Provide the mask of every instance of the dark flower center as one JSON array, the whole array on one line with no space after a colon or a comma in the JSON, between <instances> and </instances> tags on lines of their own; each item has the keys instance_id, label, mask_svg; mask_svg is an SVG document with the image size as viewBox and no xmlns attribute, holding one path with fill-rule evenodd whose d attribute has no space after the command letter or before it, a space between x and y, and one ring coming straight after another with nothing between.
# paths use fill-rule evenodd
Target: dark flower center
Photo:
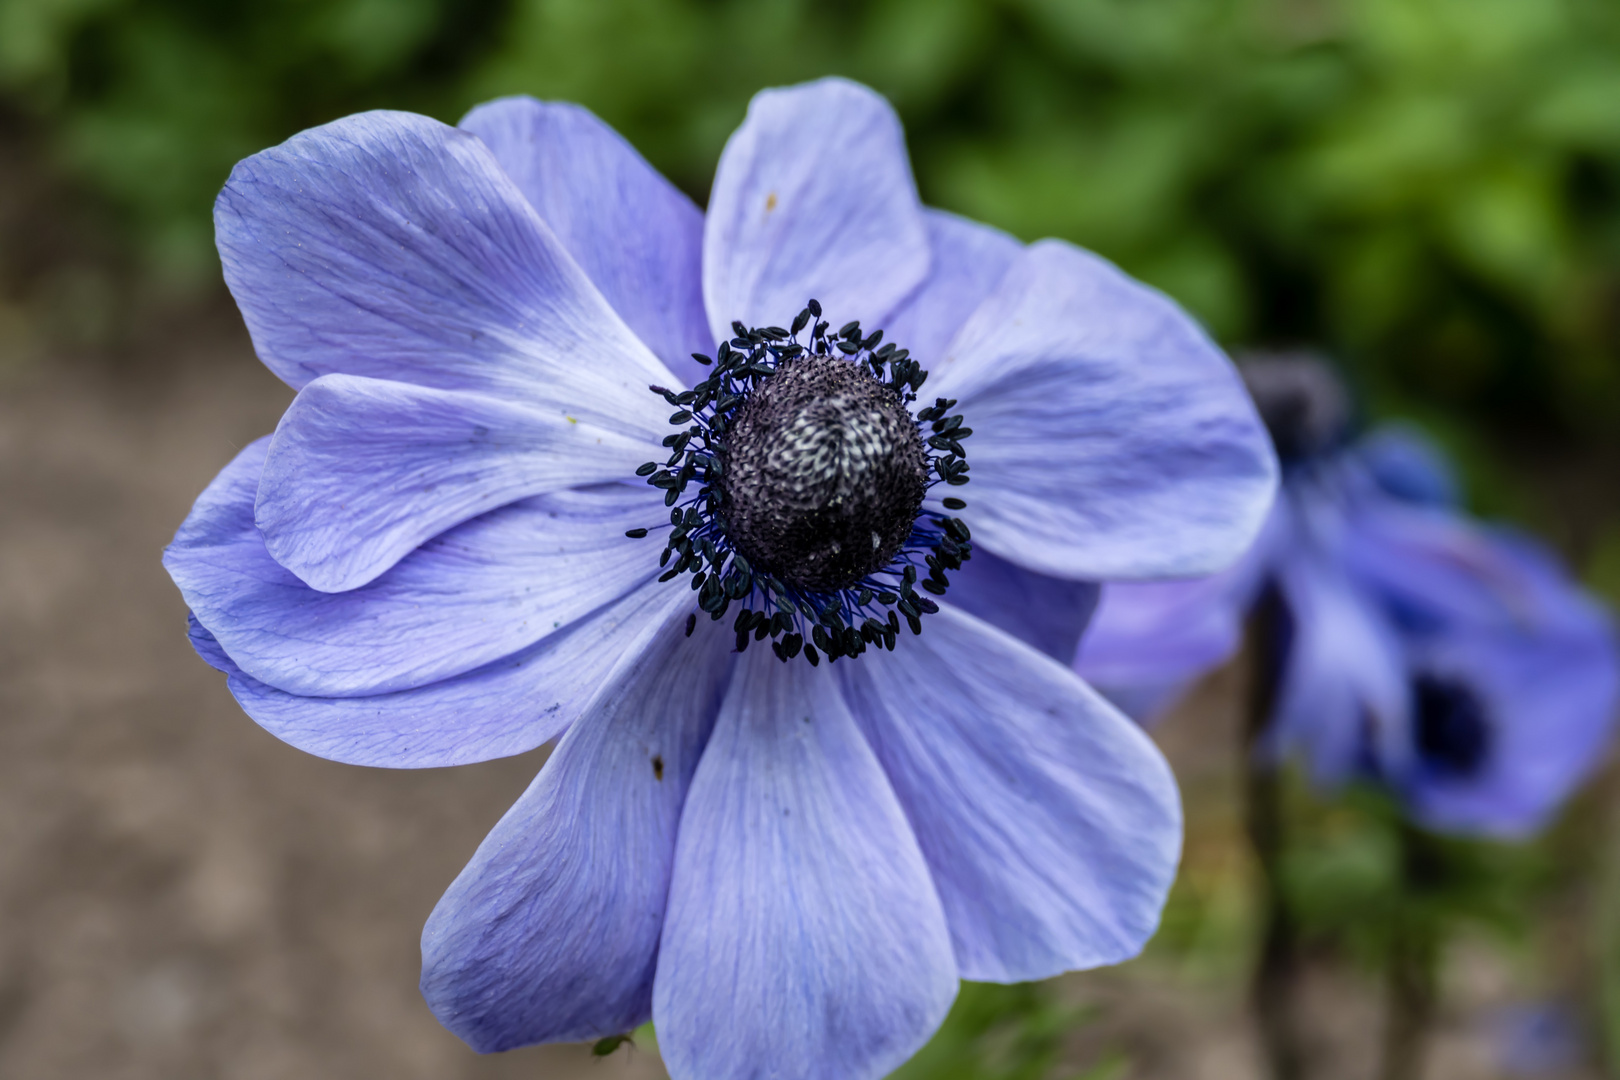
<instances>
[{"instance_id":1,"label":"dark flower center","mask_svg":"<svg viewBox=\"0 0 1620 1080\"><path fill-rule=\"evenodd\" d=\"M903 617L913 633L921 633L920 617L939 608L915 589L943 596L952 572L971 556L970 532L961 519L923 509L926 492L937 482L959 487L969 479L962 442L972 434L946 398L913 413L910 408L927 375L905 350L882 344L882 330L865 336L855 321L832 333L813 299L787 329L732 326L736 336L721 344L714 358L694 354L714 374L686 392L652 388L677 408L669 422L684 429L663 440L672 456L637 469L649 484L664 490L671 530L661 560L665 582L689 572L699 609L718 621L735 601L743 605L733 624L739 651L768 637L780 659L857 656L872 644L893 650ZM960 498L945 497L942 506L951 512L966 507Z\"/></svg>"},{"instance_id":2,"label":"dark flower center","mask_svg":"<svg viewBox=\"0 0 1620 1080\"><path fill-rule=\"evenodd\" d=\"M1483 703L1474 690L1455 680L1426 674L1418 676L1414 683L1415 733L1416 749L1423 760L1445 775L1462 778L1474 775L1482 768L1492 747L1493 735Z\"/></svg>"},{"instance_id":3,"label":"dark flower center","mask_svg":"<svg viewBox=\"0 0 1620 1080\"><path fill-rule=\"evenodd\" d=\"M1272 439L1280 460L1286 464L1298 463L1332 449L1344 440L1350 421L1350 401L1340 378L1326 361L1305 353L1249 356L1240 365L1241 374Z\"/></svg>"},{"instance_id":4,"label":"dark flower center","mask_svg":"<svg viewBox=\"0 0 1620 1080\"><path fill-rule=\"evenodd\" d=\"M820 593L848 588L889 563L909 538L929 483L928 457L918 426L894 389L841 358L809 355L785 361L737 410L720 460L724 468L718 483L723 524L734 546L754 565L777 575L790 586Z\"/></svg>"}]
</instances>

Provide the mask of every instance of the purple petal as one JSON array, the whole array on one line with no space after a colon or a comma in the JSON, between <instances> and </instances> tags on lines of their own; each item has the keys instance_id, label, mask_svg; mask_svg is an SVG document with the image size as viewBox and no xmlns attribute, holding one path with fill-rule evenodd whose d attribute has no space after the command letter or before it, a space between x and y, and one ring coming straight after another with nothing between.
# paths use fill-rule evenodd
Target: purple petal
<instances>
[{"instance_id":1,"label":"purple petal","mask_svg":"<svg viewBox=\"0 0 1620 1080\"><path fill-rule=\"evenodd\" d=\"M856 318L875 330L925 278L930 267L929 238L909 167L900 122L887 102L871 90L842 79L830 78L794 87L761 91L751 102L746 120L729 140L718 165L705 226L703 289L711 330L717 341L733 337L732 320L751 326L787 325L812 297L818 299L835 327Z\"/></svg>"},{"instance_id":2,"label":"purple petal","mask_svg":"<svg viewBox=\"0 0 1620 1080\"><path fill-rule=\"evenodd\" d=\"M1097 610L1083 638L1074 667L1080 675L1140 721L1151 721L1196 679L1235 655L1242 643L1244 625L1277 552L1288 544L1288 519L1278 503L1258 539L1235 565L1217 575L1172 581L1104 584Z\"/></svg>"},{"instance_id":3,"label":"purple petal","mask_svg":"<svg viewBox=\"0 0 1620 1080\"><path fill-rule=\"evenodd\" d=\"M1024 250L989 299L979 306L934 368L924 395L954 397L974 436L966 445L972 481L964 491L975 542L1022 566L1058 577L1108 580L1200 575L1224 569L1252 542L1274 497L1277 469L1270 442L1232 365L1185 314L1164 296L1133 281L1101 259L1059 241L1042 241Z\"/></svg>"},{"instance_id":4,"label":"purple petal","mask_svg":"<svg viewBox=\"0 0 1620 1080\"><path fill-rule=\"evenodd\" d=\"M1161 684L1183 686L1232 657L1241 645L1243 625L1252 596L1236 586L1234 569L1217 575L1179 581L1105 584L1095 618L1084 639L1075 668L1086 680L1106 692L1121 688L1127 692Z\"/></svg>"},{"instance_id":5,"label":"purple petal","mask_svg":"<svg viewBox=\"0 0 1620 1080\"><path fill-rule=\"evenodd\" d=\"M1455 507L1460 501L1458 482L1451 468L1437 447L1418 430L1404 425L1388 425L1362 439L1351 451L1354 458L1387 494L1406 501L1434 506Z\"/></svg>"},{"instance_id":6,"label":"purple petal","mask_svg":"<svg viewBox=\"0 0 1620 1080\"><path fill-rule=\"evenodd\" d=\"M959 968L964 978L1005 982L1049 977L1063 971L1117 962L1136 954L1154 931L1178 862L1181 837L1180 799L1169 767L1146 735L1064 667L947 605L927 622L920 638L906 638L892 655L838 665L852 709L901 800L928 861L947 914Z\"/></svg>"},{"instance_id":7,"label":"purple petal","mask_svg":"<svg viewBox=\"0 0 1620 1080\"><path fill-rule=\"evenodd\" d=\"M1438 829L1518 836L1540 827L1598 762L1614 722L1620 661L1612 622L1606 612L1580 589L1545 546L1506 530L1485 527L1442 508L1368 499L1354 513L1345 543L1346 562L1358 583L1391 612L1401 629L1414 677L1430 676L1471 688L1484 705L1487 750L1482 770L1459 773L1436 767L1408 744L1404 755L1381 764L1417 818ZM1415 742L1416 728L1401 733Z\"/></svg>"},{"instance_id":8,"label":"purple petal","mask_svg":"<svg viewBox=\"0 0 1620 1080\"><path fill-rule=\"evenodd\" d=\"M425 685L478 667L524 647L627 592L656 571L657 544L626 538L624 530L656 520L662 509L655 490L618 485L556 493L516 503L466 523L425 544L371 584L346 593L322 593L311 589L271 558L252 520L252 502L267 439L250 444L206 489L164 555L164 564L199 620L247 674L282 690L304 695L359 696Z\"/></svg>"},{"instance_id":9,"label":"purple petal","mask_svg":"<svg viewBox=\"0 0 1620 1080\"><path fill-rule=\"evenodd\" d=\"M1620 667L1613 625L1597 606L1587 602L1558 628L1519 633L1475 632L1444 638L1417 649L1416 672L1459 682L1479 694L1488 728L1485 760L1479 772L1460 775L1419 762L1396 782L1414 818L1434 829L1504 837L1522 837L1543 827L1578 785L1603 763L1620 703Z\"/></svg>"},{"instance_id":10,"label":"purple petal","mask_svg":"<svg viewBox=\"0 0 1620 1080\"><path fill-rule=\"evenodd\" d=\"M1563 572L1545 550L1501 530L1484 527L1444 508L1411 505L1384 498L1365 500L1349 518L1349 530L1344 546L1346 567L1360 584L1380 596L1406 631L1422 635L1453 628L1514 630L1556 618L1573 594Z\"/></svg>"},{"instance_id":11,"label":"purple petal","mask_svg":"<svg viewBox=\"0 0 1620 1080\"><path fill-rule=\"evenodd\" d=\"M414 114L371 111L311 129L237 164L215 206L216 237L226 277L263 362L295 388L325 374L341 372L444 388L487 391L504 400L543 398L581 417L645 432L659 427L661 406L645 387L671 379L668 371L618 318L476 136Z\"/></svg>"},{"instance_id":12,"label":"purple petal","mask_svg":"<svg viewBox=\"0 0 1620 1080\"><path fill-rule=\"evenodd\" d=\"M973 312L990 295L1023 248L1017 240L998 230L939 210L924 209L932 251L932 270L927 280L884 325L886 339L910 351L926 369L944 357L948 344Z\"/></svg>"},{"instance_id":13,"label":"purple petal","mask_svg":"<svg viewBox=\"0 0 1620 1080\"><path fill-rule=\"evenodd\" d=\"M1116 708L1146 729L1150 729L1192 689L1193 679L1136 684L1093 685L1095 689Z\"/></svg>"},{"instance_id":14,"label":"purple petal","mask_svg":"<svg viewBox=\"0 0 1620 1080\"><path fill-rule=\"evenodd\" d=\"M661 1054L674 1080L739 1080L766 1074L781 1080L862 1080L883 1076L915 1052L941 1022L956 991L957 978L943 913L915 838L878 764L857 730L830 668L782 662L759 648L743 656L692 785L680 827L667 916L653 994Z\"/></svg>"},{"instance_id":15,"label":"purple petal","mask_svg":"<svg viewBox=\"0 0 1620 1080\"><path fill-rule=\"evenodd\" d=\"M627 325L672 370L690 385L706 377L689 353L711 351L714 342L707 325L701 287L703 214L691 200L660 175L630 144L588 110L575 104L511 97L480 105L463 118L460 127L479 136L533 207Z\"/></svg>"},{"instance_id":16,"label":"purple petal","mask_svg":"<svg viewBox=\"0 0 1620 1080\"><path fill-rule=\"evenodd\" d=\"M1369 750L1380 767L1395 775L1404 771L1408 748L1409 705L1404 658L1393 628L1367 595L1353 585L1331 553L1318 547L1301 547L1284 555L1276 574L1291 634L1268 739L1274 751L1303 750L1309 758L1314 779L1325 786L1342 782L1366 765Z\"/></svg>"},{"instance_id":17,"label":"purple petal","mask_svg":"<svg viewBox=\"0 0 1620 1080\"><path fill-rule=\"evenodd\" d=\"M424 928L422 993L441 1022L479 1051L490 1052L538 1042L597 1038L632 1030L650 1017L654 973L682 805L729 675L732 634L709 621L690 639L679 617L668 620L651 645L623 659L590 708L570 729L527 792L502 819L440 901Z\"/></svg>"},{"instance_id":18,"label":"purple petal","mask_svg":"<svg viewBox=\"0 0 1620 1080\"><path fill-rule=\"evenodd\" d=\"M326 698L291 695L238 673L228 682L233 695L250 717L275 736L313 755L352 764L397 768L439 767L489 760L531 750L565 731L594 697L622 657L638 655L657 628L672 618L683 618L694 606L689 592L654 582L551 634L533 646L468 673L414 689L367 697Z\"/></svg>"},{"instance_id":19,"label":"purple petal","mask_svg":"<svg viewBox=\"0 0 1620 1080\"><path fill-rule=\"evenodd\" d=\"M201 659L210 666L228 675L241 675L240 670L224 651L217 641L197 619L194 613L188 611L188 640Z\"/></svg>"},{"instance_id":20,"label":"purple petal","mask_svg":"<svg viewBox=\"0 0 1620 1080\"><path fill-rule=\"evenodd\" d=\"M354 589L371 581L425 541L462 522L525 497L630 477L640 463L665 456L656 438L633 439L570 415L563 408L504 402L480 393L442 390L348 375L327 375L304 387L277 427L258 487L255 517L270 555L308 584L327 593Z\"/></svg>"},{"instance_id":21,"label":"purple petal","mask_svg":"<svg viewBox=\"0 0 1620 1080\"><path fill-rule=\"evenodd\" d=\"M1073 661L1083 632L1096 608L1100 588L1094 583L1053 578L1027 570L983 550L977 550L965 565L951 575L949 600L955 606L1003 630L1066 665Z\"/></svg>"}]
</instances>

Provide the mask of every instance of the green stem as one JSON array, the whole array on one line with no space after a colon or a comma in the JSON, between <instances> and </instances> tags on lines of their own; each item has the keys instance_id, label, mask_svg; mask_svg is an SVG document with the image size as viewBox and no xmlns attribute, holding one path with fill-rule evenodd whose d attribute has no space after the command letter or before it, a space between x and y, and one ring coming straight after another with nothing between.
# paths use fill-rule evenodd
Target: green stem
<instances>
[{"instance_id":1,"label":"green stem","mask_svg":"<svg viewBox=\"0 0 1620 1080\"><path fill-rule=\"evenodd\" d=\"M1441 940L1428 902L1443 880L1444 860L1433 839L1405 821L1400 827L1401 883L1400 909L1394 925L1387 970L1386 1020L1381 1080L1417 1080L1422 1074L1430 1034L1437 1008L1437 966Z\"/></svg>"},{"instance_id":2,"label":"green stem","mask_svg":"<svg viewBox=\"0 0 1620 1080\"><path fill-rule=\"evenodd\" d=\"M1595 926L1594 942L1598 960L1600 1014L1602 1018L1604 1059L1610 1076L1620 1076L1620 846L1606 845L1594 908ZM1620 835L1620 790L1611 781L1608 792L1609 835Z\"/></svg>"},{"instance_id":3,"label":"green stem","mask_svg":"<svg viewBox=\"0 0 1620 1080\"><path fill-rule=\"evenodd\" d=\"M1253 977L1252 999L1260 1027L1263 1050L1272 1080L1302 1080L1305 1074L1305 1053L1300 1021L1299 988L1301 961L1297 927L1284 892L1281 866L1286 842L1281 775L1270 758L1261 754L1259 744L1271 717L1280 675L1277 643L1282 615L1279 598L1268 589L1250 618L1246 653L1251 659L1243 765L1243 791L1246 828L1261 872L1260 914L1262 927L1260 951Z\"/></svg>"}]
</instances>

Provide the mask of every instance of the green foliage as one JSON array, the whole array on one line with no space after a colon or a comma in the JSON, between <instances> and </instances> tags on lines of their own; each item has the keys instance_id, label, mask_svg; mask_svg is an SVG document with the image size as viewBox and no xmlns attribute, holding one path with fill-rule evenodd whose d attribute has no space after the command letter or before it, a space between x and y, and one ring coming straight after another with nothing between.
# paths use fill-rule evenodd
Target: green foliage
<instances>
[{"instance_id":1,"label":"green foliage","mask_svg":"<svg viewBox=\"0 0 1620 1080\"><path fill-rule=\"evenodd\" d=\"M634 1046L634 1039L632 1034L625 1033L597 1039L592 1045L591 1052L593 1056L600 1057L610 1056L622 1046Z\"/></svg>"},{"instance_id":2,"label":"green foliage","mask_svg":"<svg viewBox=\"0 0 1620 1080\"><path fill-rule=\"evenodd\" d=\"M232 5L190 0L0 0L0 93L11 108L47 127L60 167L124 211L146 265L183 279L212 272L211 202L235 161L300 129L359 109L378 106L437 107L471 62L485 52L505 13L498 0L451 5L441 0L255 0Z\"/></svg>"},{"instance_id":3,"label":"green foliage","mask_svg":"<svg viewBox=\"0 0 1620 1080\"><path fill-rule=\"evenodd\" d=\"M1043 1080L1054 1075L1062 1055L1066 1036L1086 1020L1088 1012L1058 1005L1048 985L1030 983L1009 985L963 983L956 1002L940 1030L922 1050L892 1075L892 1080ZM1117 1063L1108 1060L1083 1076L1103 1080L1114 1073Z\"/></svg>"},{"instance_id":4,"label":"green foliage","mask_svg":"<svg viewBox=\"0 0 1620 1080\"><path fill-rule=\"evenodd\" d=\"M63 167L121 209L148 257L171 270L208 266L209 204L233 160L317 122L372 105L412 108L452 121L477 100L514 91L582 101L624 131L659 167L701 198L719 149L756 89L832 72L860 78L891 96L905 117L925 198L1031 238L1057 234L1096 249L1184 301L1228 343L1321 343L1353 362L1381 410L1457 409L1595 434L1620 417L1620 323L1612 317L1620 260L1620 9L1603 0L641 0L242 0L0 0L0 95L46 126Z\"/></svg>"},{"instance_id":5,"label":"green foliage","mask_svg":"<svg viewBox=\"0 0 1620 1080\"><path fill-rule=\"evenodd\" d=\"M1597 979L1596 1010L1599 1017L1605 1061L1608 1066L1608 1076L1620 1075L1620 861L1612 841L1604 845L1604 854L1598 882L1596 932L1592 943L1597 953Z\"/></svg>"},{"instance_id":6,"label":"green foliage","mask_svg":"<svg viewBox=\"0 0 1620 1080\"><path fill-rule=\"evenodd\" d=\"M688 190L703 194L719 149L757 88L837 71L867 81L889 95L905 115L925 197L1028 237L1057 234L1094 248L1182 299L1229 342L1312 340L1353 358L1380 403L1400 408L1427 401L1583 427L1620 418L1620 344L1610 311L1620 288L1620 66L1620 11L1599 0L894 0L813 4L800 0L268 0L221 6L197 0L0 0L0 94L50 127L63 165L125 211L148 255L170 268L207 264L210 200L234 160L309 125L374 104L421 109L451 121L477 99L516 91L583 101L613 123Z\"/></svg>"},{"instance_id":7,"label":"green foliage","mask_svg":"<svg viewBox=\"0 0 1620 1080\"><path fill-rule=\"evenodd\" d=\"M1189 807L1182 861L1155 934L1148 946L1149 954L1191 980L1212 984L1236 984L1246 979L1257 943L1253 854L1240 822L1224 817L1208 798L1184 791Z\"/></svg>"},{"instance_id":8,"label":"green foliage","mask_svg":"<svg viewBox=\"0 0 1620 1080\"><path fill-rule=\"evenodd\" d=\"M891 1080L1047 1080L1056 1076L1066 1036L1087 1020L1089 1011L1063 1007L1055 1002L1051 985L1032 983L1008 985L964 983L949 1014L930 1042L891 1076ZM631 1033L603 1038L592 1046L595 1056L610 1056L621 1049L657 1051L655 1026L649 1022ZM1115 1054L1079 1075L1068 1074L1072 1080L1114 1080L1123 1061Z\"/></svg>"},{"instance_id":9,"label":"green foliage","mask_svg":"<svg viewBox=\"0 0 1620 1080\"><path fill-rule=\"evenodd\" d=\"M1620 605L1620 520L1610 522L1594 546L1585 577L1595 591L1615 605Z\"/></svg>"},{"instance_id":10,"label":"green foliage","mask_svg":"<svg viewBox=\"0 0 1620 1080\"><path fill-rule=\"evenodd\" d=\"M1528 930L1535 900L1553 885L1555 861L1549 844L1511 844L1422 833L1403 820L1398 807L1383 793L1370 789L1351 789L1341 798L1326 804L1297 789L1290 801L1291 838L1282 869L1288 902L1306 939L1342 949L1371 969L1381 968L1399 934L1416 924L1437 938L1470 924L1509 940L1520 939Z\"/></svg>"}]
</instances>

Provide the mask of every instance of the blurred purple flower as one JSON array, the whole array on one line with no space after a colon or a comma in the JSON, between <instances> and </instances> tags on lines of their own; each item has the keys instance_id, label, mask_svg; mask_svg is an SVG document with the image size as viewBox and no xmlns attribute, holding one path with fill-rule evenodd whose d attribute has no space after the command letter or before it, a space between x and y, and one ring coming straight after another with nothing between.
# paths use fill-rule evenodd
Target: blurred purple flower
<instances>
[{"instance_id":1,"label":"blurred purple flower","mask_svg":"<svg viewBox=\"0 0 1620 1080\"><path fill-rule=\"evenodd\" d=\"M1508 1077L1546 1077L1573 1072L1586 1062L1588 1056L1585 1036L1579 1013L1565 1004L1557 1001L1530 1001L1501 1007L1491 1011L1487 1017L1488 1032L1496 1050L1496 1063L1501 1072Z\"/></svg>"},{"instance_id":2,"label":"blurred purple flower","mask_svg":"<svg viewBox=\"0 0 1620 1080\"><path fill-rule=\"evenodd\" d=\"M919 205L895 114L866 88L834 80L759 94L721 159L706 217L598 119L578 107L510 98L475 108L458 130L409 113L363 113L307 132L238 164L216 206L224 272L264 363L300 392L275 432L244 450L203 493L164 558L193 613L192 640L258 724L297 747L339 761L390 767L442 766L518 753L562 736L539 776L451 886L424 930L422 990L441 1021L479 1050L607 1036L654 1018L674 1077L877 1077L907 1058L940 1023L960 979L1027 980L1131 957L1153 931L1179 855L1180 810L1172 776L1149 740L1064 667L1030 646L1074 649L1092 579L1213 572L1247 547L1273 496L1276 462L1232 366L1177 307L1096 257L1054 240L1023 246L1001 233ZM739 647L726 607L788 580L800 605L783 623L872 603L852 579L816 591L777 532L772 566L718 568L746 546L704 500L685 502L674 573L704 566L725 584L661 580L659 543L631 536L668 519L665 491L636 479L697 410L767 425L768 468L844 483L853 506L900 458L860 440L894 434L846 401L904 402L855 365L822 371L850 393L785 417L760 402L695 400L712 371L692 360L748 328L786 325L810 298L907 346L974 429L969 497L973 557L938 604L909 590L910 547L873 571L929 617L922 637L846 627L844 663L818 665ZM926 534L953 506L918 488L915 505L890 499ZM854 355L921 378L855 331ZM906 413L899 441L953 438ZM799 489L763 487L774 513ZM1040 596L1064 598L1060 614L1031 610Z\"/></svg>"},{"instance_id":3,"label":"blurred purple flower","mask_svg":"<svg viewBox=\"0 0 1620 1080\"><path fill-rule=\"evenodd\" d=\"M1410 428L1386 428L1344 447L1342 394L1328 369L1317 360L1272 358L1245 365L1245 373L1284 462L1283 490L1257 543L1233 568L1211 577L1180 582L1106 585L1076 662L1076 670L1141 719L1150 719L1202 674L1238 651L1247 615L1265 594L1281 600L1280 677L1265 747L1274 753L1303 752L1318 783L1329 786L1368 775L1391 787L1417 822L1442 830L1513 836L1537 829L1598 762L1615 724L1620 675L1614 627L1607 613L1572 582L1545 548L1519 533L1470 521L1457 507L1457 484L1437 450Z\"/></svg>"}]
</instances>

